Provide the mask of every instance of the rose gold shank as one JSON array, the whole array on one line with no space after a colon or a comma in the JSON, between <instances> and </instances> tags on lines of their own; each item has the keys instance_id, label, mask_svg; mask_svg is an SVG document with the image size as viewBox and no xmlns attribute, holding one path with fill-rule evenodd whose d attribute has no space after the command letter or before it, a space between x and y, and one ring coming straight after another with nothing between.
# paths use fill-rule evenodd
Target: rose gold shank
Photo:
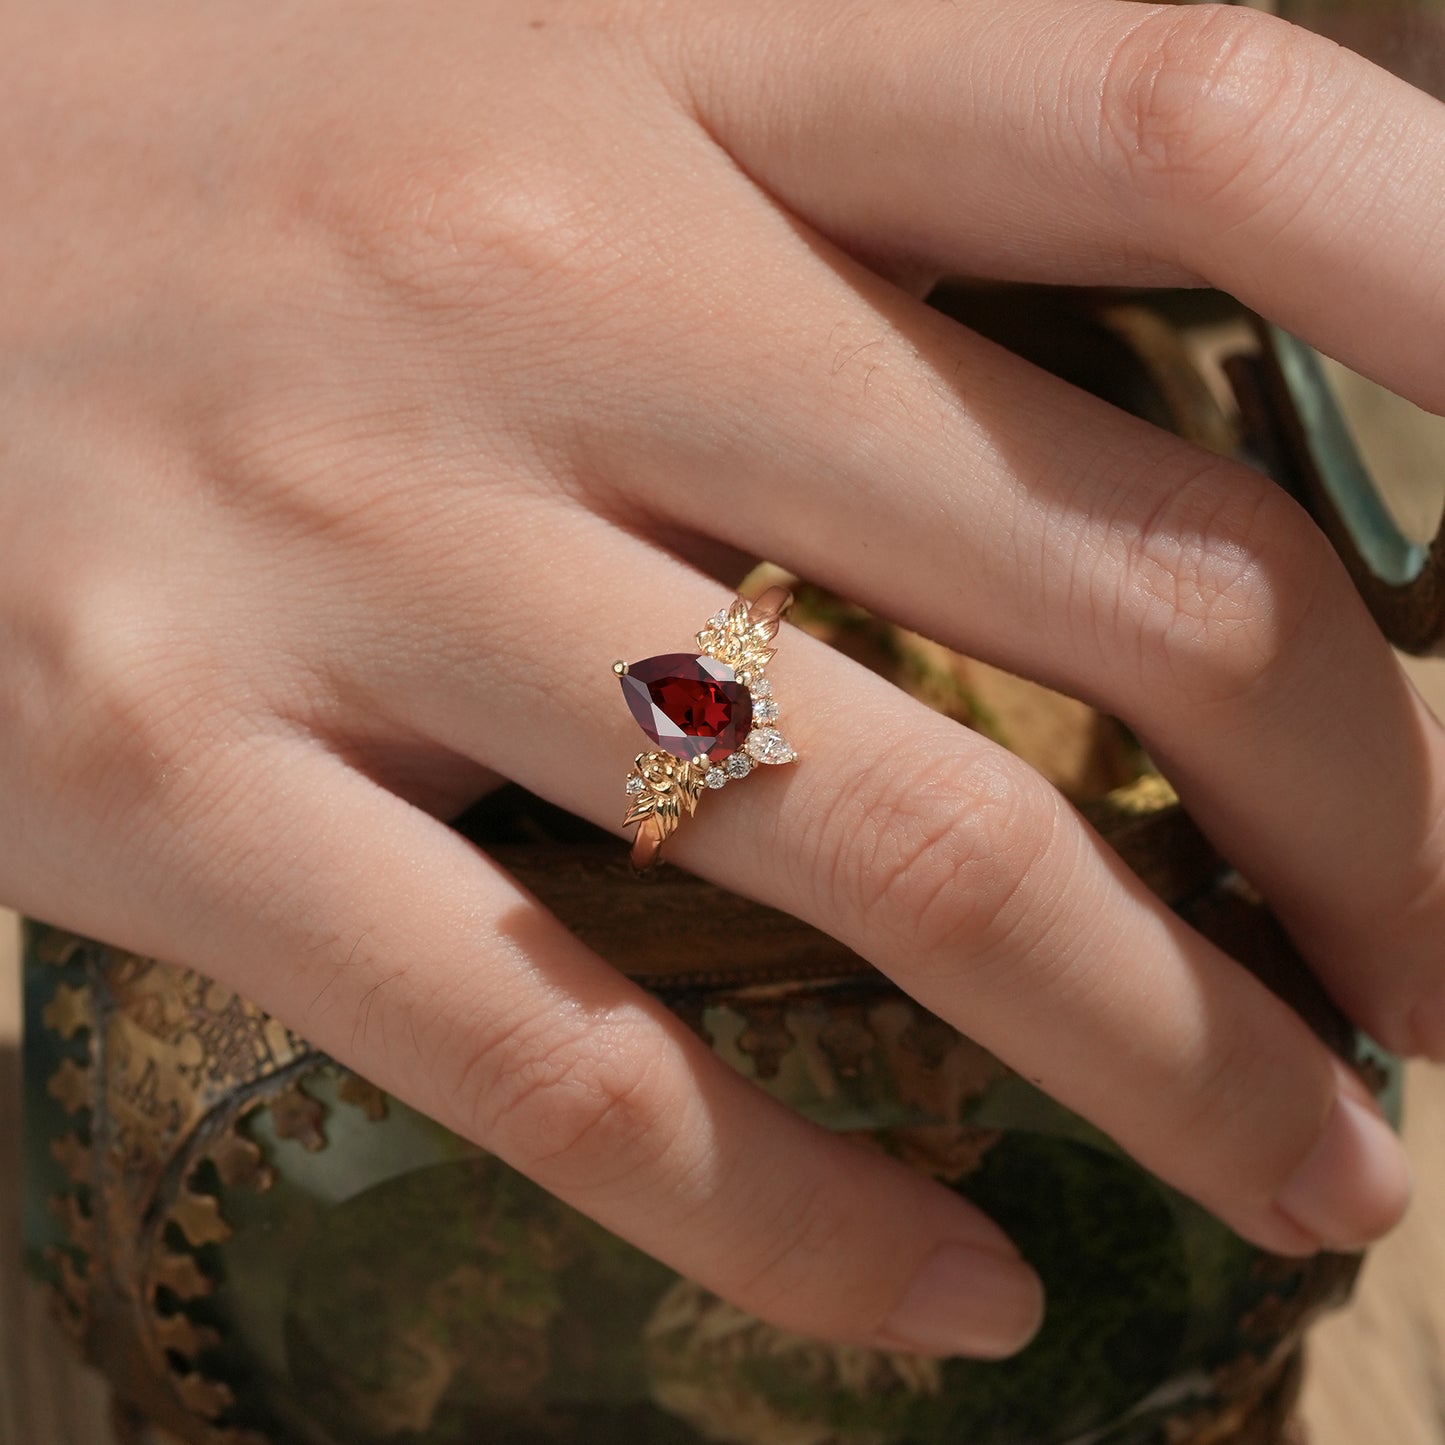
<instances>
[{"instance_id":1,"label":"rose gold shank","mask_svg":"<svg viewBox=\"0 0 1445 1445\"><path fill-rule=\"evenodd\" d=\"M658 860L662 844L659 828L653 818L647 818L640 823L631 847L631 866L636 873L644 873L653 867Z\"/></svg>"}]
</instances>

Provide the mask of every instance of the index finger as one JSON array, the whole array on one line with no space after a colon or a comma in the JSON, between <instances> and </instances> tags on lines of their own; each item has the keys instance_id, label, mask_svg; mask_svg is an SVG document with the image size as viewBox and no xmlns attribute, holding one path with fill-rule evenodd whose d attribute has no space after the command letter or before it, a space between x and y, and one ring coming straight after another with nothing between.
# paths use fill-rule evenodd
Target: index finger
<instances>
[{"instance_id":1,"label":"index finger","mask_svg":"<svg viewBox=\"0 0 1445 1445\"><path fill-rule=\"evenodd\" d=\"M1332 355L1433 411L1445 410L1445 372L1438 364L1445 313L1445 219L1445 105L1331 41L1259 11L1224 5L1142 5L1130 0L1051 0L1008 6L904 0L879 12L858 0L751 6L747 0L701 13L674 60L688 97L707 129L755 179L792 210L854 253L952 274L1069 283L1181 284L1203 280L1230 293Z\"/></svg>"}]
</instances>

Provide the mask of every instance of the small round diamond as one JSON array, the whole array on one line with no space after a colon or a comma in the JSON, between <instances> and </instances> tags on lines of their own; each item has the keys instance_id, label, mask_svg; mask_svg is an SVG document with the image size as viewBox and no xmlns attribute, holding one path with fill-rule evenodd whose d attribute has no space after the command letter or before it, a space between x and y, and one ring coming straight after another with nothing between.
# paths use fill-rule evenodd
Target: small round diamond
<instances>
[{"instance_id":1,"label":"small round diamond","mask_svg":"<svg viewBox=\"0 0 1445 1445\"><path fill-rule=\"evenodd\" d=\"M716 630L720 630L726 625L727 619L727 615L725 611L718 611L708 619L708 626Z\"/></svg>"},{"instance_id":2,"label":"small round diamond","mask_svg":"<svg viewBox=\"0 0 1445 1445\"><path fill-rule=\"evenodd\" d=\"M770 699L764 699L756 702L753 711L753 719L755 723L768 724L776 720L779 710L777 703Z\"/></svg>"},{"instance_id":3,"label":"small round diamond","mask_svg":"<svg viewBox=\"0 0 1445 1445\"><path fill-rule=\"evenodd\" d=\"M771 695L771 683L766 677L760 676L753 681L750 686L750 691L754 698L765 698Z\"/></svg>"},{"instance_id":4,"label":"small round diamond","mask_svg":"<svg viewBox=\"0 0 1445 1445\"><path fill-rule=\"evenodd\" d=\"M637 776L631 776L627 779L626 786L626 791L629 796L638 796L645 790L646 785L643 779Z\"/></svg>"},{"instance_id":5,"label":"small round diamond","mask_svg":"<svg viewBox=\"0 0 1445 1445\"><path fill-rule=\"evenodd\" d=\"M714 766L709 768L704 777L705 784L712 789L720 789L728 782L728 772L722 767Z\"/></svg>"},{"instance_id":6,"label":"small round diamond","mask_svg":"<svg viewBox=\"0 0 1445 1445\"><path fill-rule=\"evenodd\" d=\"M745 777L750 773L752 766L752 759L745 752L734 752L727 759L725 765L726 772L730 777L739 779Z\"/></svg>"}]
</instances>

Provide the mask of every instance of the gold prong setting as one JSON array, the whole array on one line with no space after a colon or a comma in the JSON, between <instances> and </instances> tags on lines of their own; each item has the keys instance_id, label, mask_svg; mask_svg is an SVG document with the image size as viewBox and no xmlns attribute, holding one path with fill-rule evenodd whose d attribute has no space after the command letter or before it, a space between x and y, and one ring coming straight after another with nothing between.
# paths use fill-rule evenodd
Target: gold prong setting
<instances>
[{"instance_id":1,"label":"gold prong setting","mask_svg":"<svg viewBox=\"0 0 1445 1445\"><path fill-rule=\"evenodd\" d=\"M764 670L776 651L771 645L792 596L779 588L752 604L739 595L728 608L715 612L695 637L700 655L724 665L747 692L749 705L748 727L725 758L683 758L661 749L639 754L624 784L629 801L624 823L640 825L633 860L642 868L650 865L663 841L675 830L684 814L691 816L704 788L715 791L749 776L760 765L781 765L797 761L797 754L777 726L780 709ZM628 664L615 662L612 670L620 679L627 676Z\"/></svg>"}]
</instances>

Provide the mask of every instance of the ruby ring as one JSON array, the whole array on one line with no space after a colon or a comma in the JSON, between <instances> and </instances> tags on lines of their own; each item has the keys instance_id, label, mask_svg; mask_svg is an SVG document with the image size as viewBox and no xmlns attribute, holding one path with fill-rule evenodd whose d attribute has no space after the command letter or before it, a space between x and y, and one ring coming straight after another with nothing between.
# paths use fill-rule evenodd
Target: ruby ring
<instances>
[{"instance_id":1,"label":"ruby ring","mask_svg":"<svg viewBox=\"0 0 1445 1445\"><path fill-rule=\"evenodd\" d=\"M751 603L739 595L729 608L714 614L696 635L698 653L668 653L634 663L614 662L630 712L657 748L638 755L626 782L628 809L623 823L639 825L632 847L633 866L643 872L656 861L663 843L685 815L693 814L704 789L716 790L747 777L758 764L776 765L796 762L796 753L776 725L779 709L764 671L775 650L770 646L793 599L786 587L771 587Z\"/></svg>"}]
</instances>

